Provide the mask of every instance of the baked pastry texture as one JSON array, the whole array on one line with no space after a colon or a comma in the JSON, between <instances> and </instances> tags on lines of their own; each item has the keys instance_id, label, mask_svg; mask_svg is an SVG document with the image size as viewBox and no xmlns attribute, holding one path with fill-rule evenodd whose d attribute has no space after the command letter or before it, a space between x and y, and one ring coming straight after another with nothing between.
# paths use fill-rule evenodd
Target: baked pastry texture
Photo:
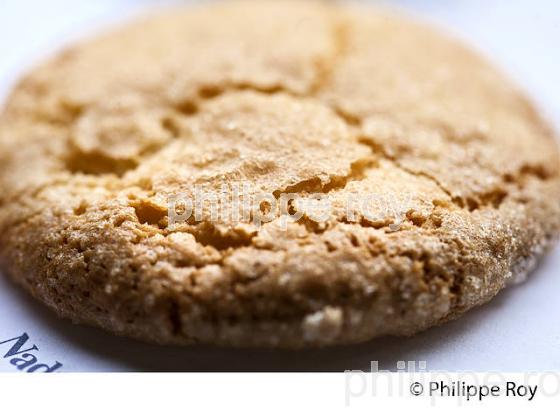
<instances>
[{"instance_id":1,"label":"baked pastry texture","mask_svg":"<svg viewBox=\"0 0 560 410\"><path fill-rule=\"evenodd\" d=\"M559 154L552 133L523 95L489 64L468 49L428 27L385 12L310 2L232 2L161 13L74 46L27 74L11 94L0 119L0 253L3 270L61 316L145 340L167 344L206 343L233 346L303 347L355 343L383 335L409 335L456 317L491 298L506 285L523 279L557 236L560 228ZM270 207L266 222L215 217L204 206L199 216L170 226L170 197L195 198L197 189L235 196L234 184L247 186L244 197L298 195L288 203L293 219ZM319 221L303 206L319 196L330 204L325 218ZM348 201L355 196L369 198L370 213L359 209L348 217Z\"/></svg>"}]
</instances>

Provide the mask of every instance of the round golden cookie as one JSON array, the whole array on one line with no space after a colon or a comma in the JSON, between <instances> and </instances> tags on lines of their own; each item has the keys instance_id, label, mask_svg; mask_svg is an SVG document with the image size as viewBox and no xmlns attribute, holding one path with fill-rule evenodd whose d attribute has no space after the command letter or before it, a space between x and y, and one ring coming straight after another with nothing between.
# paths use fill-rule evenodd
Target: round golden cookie
<instances>
[{"instance_id":1,"label":"round golden cookie","mask_svg":"<svg viewBox=\"0 0 560 410\"><path fill-rule=\"evenodd\" d=\"M491 298L506 285L523 279L560 231L559 154L552 134L523 95L480 57L432 29L374 9L355 9L314 2L230 2L209 6L175 10L141 20L67 50L29 73L12 92L0 120L0 260L6 273L61 316L126 335L163 344L205 343L234 346L302 347L355 343L383 335L409 335L456 317Z\"/></svg>"}]
</instances>

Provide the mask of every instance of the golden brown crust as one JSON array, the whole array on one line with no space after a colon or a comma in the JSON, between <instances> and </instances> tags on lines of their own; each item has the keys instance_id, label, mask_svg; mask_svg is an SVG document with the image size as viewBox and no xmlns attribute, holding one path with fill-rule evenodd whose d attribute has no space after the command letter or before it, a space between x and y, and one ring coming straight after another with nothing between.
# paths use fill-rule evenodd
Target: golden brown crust
<instances>
[{"instance_id":1,"label":"golden brown crust","mask_svg":"<svg viewBox=\"0 0 560 410\"><path fill-rule=\"evenodd\" d=\"M559 154L551 133L525 98L494 69L464 47L423 26L375 10L359 11L311 2L238 2L178 11L150 18L76 46L31 72L14 91L0 120L0 257L5 269L13 278L64 317L158 343L207 343L238 346L302 347L360 342L385 334L409 335L457 316L492 297L507 284L523 278L540 255L555 241L560 228ZM170 226L167 208L170 195L196 196L195 187L215 192L247 182L250 195L296 194L308 199L319 193L331 201L327 220L318 223L298 202L291 205L304 215L296 222L277 216L261 225L210 216L205 208L201 220ZM346 206L353 195L372 195L385 200L372 203L375 218L361 211L349 219ZM386 214L389 200L400 212Z\"/></svg>"}]
</instances>

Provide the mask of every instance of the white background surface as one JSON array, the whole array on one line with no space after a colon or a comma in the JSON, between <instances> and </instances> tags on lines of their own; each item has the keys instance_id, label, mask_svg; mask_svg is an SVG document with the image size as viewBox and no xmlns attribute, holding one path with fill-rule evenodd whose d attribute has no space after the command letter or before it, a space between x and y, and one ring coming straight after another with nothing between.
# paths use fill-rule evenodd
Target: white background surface
<instances>
[{"instance_id":1,"label":"white background surface","mask_svg":"<svg viewBox=\"0 0 560 410\"><path fill-rule=\"evenodd\" d=\"M400 360L426 361L429 370L511 371L560 370L560 251L557 247L543 262L527 283L504 291L488 305L475 309L459 320L425 332L412 338L385 338L357 346L298 352L277 352L262 350L237 350L202 347L174 348L157 347L113 336L96 329L73 325L59 319L0 275L0 342L27 332L39 349L40 360L48 363L63 362L63 371L192 370L324 370L369 369L371 360L379 361L380 369L394 369ZM527 89L558 129L560 125L560 2L555 0L424 0L401 0L394 2L456 33L484 52ZM171 3L173 1L121 0L74 1L70 0L0 0L0 98L4 97L19 75L36 61L77 37L110 23L119 21L148 7ZM5 345L0 345L0 371L13 371L14 367L3 357Z\"/></svg>"}]
</instances>

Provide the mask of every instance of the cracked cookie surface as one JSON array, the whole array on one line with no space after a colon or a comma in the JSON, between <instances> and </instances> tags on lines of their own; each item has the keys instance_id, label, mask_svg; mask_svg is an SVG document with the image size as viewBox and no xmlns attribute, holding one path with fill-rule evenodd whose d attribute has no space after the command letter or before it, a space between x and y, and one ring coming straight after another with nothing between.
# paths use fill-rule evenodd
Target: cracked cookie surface
<instances>
[{"instance_id":1,"label":"cracked cookie surface","mask_svg":"<svg viewBox=\"0 0 560 410\"><path fill-rule=\"evenodd\" d=\"M381 335L409 335L455 317L488 300L508 284L522 280L560 231L559 157L553 134L523 95L498 72L474 53L430 28L375 9L354 9L313 2L233 2L170 12L147 18L70 48L27 75L14 90L0 118L0 262L10 276L62 316L141 339L168 344L206 343L235 346L305 347L361 342ZM275 213L261 225L232 218L215 218L204 208L199 218L171 227L168 210L170 196L195 197L197 188L236 196L235 184L246 184L248 196L294 194L310 201L317 193L330 201L327 216L319 222L299 201L290 203L291 211L301 213L297 221ZM348 200L354 196L370 198L368 212L359 207L348 216ZM399 208L399 215L386 211L390 205Z\"/></svg>"}]
</instances>

